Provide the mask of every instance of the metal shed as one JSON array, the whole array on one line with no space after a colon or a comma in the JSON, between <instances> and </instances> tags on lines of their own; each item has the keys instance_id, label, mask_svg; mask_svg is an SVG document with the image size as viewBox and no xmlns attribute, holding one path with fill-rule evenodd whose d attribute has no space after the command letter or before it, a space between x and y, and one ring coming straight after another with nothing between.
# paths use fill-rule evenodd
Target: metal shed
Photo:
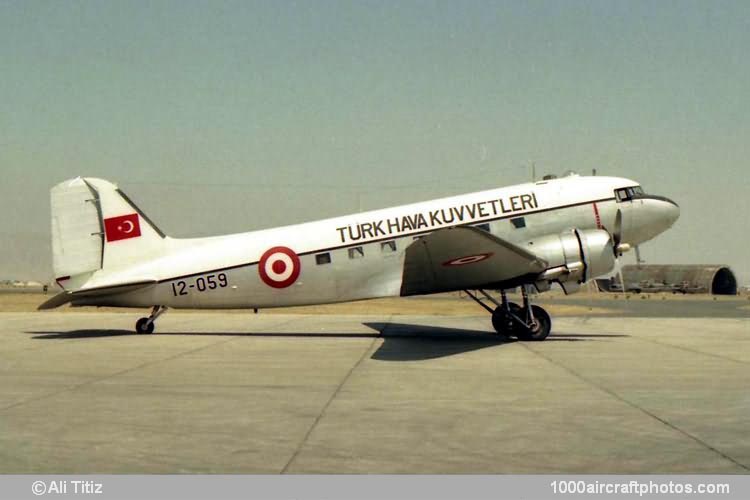
<instances>
[{"instance_id":1,"label":"metal shed","mask_svg":"<svg viewBox=\"0 0 750 500\"><path fill-rule=\"evenodd\" d=\"M706 293L717 295L737 295L737 279L729 266L723 265L623 265L622 273L625 284L625 291L640 292ZM618 276L608 280L597 280L600 290L615 292L622 291Z\"/></svg>"}]
</instances>

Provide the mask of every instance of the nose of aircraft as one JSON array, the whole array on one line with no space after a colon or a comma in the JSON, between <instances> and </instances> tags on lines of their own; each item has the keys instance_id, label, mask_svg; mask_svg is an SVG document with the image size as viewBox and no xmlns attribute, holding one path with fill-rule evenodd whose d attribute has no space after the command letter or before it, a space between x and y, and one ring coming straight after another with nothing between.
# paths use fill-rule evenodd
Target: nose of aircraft
<instances>
[{"instance_id":1,"label":"nose of aircraft","mask_svg":"<svg viewBox=\"0 0 750 500\"><path fill-rule=\"evenodd\" d=\"M672 200L666 197L647 195L634 202L633 211L629 217L626 213L624 219L631 222L625 224L624 241L636 245L648 241L669 229L677 220L680 214L680 207Z\"/></svg>"},{"instance_id":2,"label":"nose of aircraft","mask_svg":"<svg viewBox=\"0 0 750 500\"><path fill-rule=\"evenodd\" d=\"M660 209L666 225L665 229L669 228L676 222L680 215L680 208L678 204L672 200L666 197L662 199L663 203Z\"/></svg>"}]
</instances>

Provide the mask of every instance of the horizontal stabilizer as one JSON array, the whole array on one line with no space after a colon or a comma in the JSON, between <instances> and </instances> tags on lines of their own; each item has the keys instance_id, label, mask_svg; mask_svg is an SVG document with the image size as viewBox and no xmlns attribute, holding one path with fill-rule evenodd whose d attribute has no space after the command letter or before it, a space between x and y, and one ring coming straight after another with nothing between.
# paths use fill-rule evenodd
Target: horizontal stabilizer
<instances>
[{"instance_id":1,"label":"horizontal stabilizer","mask_svg":"<svg viewBox=\"0 0 750 500\"><path fill-rule=\"evenodd\" d=\"M130 292L151 286L158 282L152 279L107 286L95 287L86 289L82 289L72 292L65 291L56 295L39 306L37 310L42 310L53 309L65 304L71 302L80 297L95 297L119 294Z\"/></svg>"},{"instance_id":2,"label":"horizontal stabilizer","mask_svg":"<svg viewBox=\"0 0 750 500\"><path fill-rule=\"evenodd\" d=\"M72 293L70 292L64 291L57 294L40 305L38 306L37 310L47 310L56 308L69 302L72 300Z\"/></svg>"}]
</instances>

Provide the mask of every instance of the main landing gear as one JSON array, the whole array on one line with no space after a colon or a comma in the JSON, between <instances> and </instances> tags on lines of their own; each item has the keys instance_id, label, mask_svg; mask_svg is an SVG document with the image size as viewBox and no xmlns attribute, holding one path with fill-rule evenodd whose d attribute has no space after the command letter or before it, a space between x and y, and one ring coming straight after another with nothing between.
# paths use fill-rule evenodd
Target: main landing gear
<instances>
[{"instance_id":1,"label":"main landing gear","mask_svg":"<svg viewBox=\"0 0 750 500\"><path fill-rule=\"evenodd\" d=\"M150 316L141 318L136 322L135 328L135 332L139 334L150 334L154 332L155 324L155 320L162 314L167 311L167 306L154 306Z\"/></svg>"},{"instance_id":2,"label":"main landing gear","mask_svg":"<svg viewBox=\"0 0 750 500\"><path fill-rule=\"evenodd\" d=\"M551 327L551 320L549 314L541 307L529 303L527 286L522 286L523 306L509 302L505 291L501 290L501 303L484 290L480 289L478 291L484 298L495 305L494 309L485 303L483 299L469 290L464 290L468 295L492 315L492 324L498 334L508 337L515 337L521 340L539 341L543 340L549 335Z\"/></svg>"}]
</instances>

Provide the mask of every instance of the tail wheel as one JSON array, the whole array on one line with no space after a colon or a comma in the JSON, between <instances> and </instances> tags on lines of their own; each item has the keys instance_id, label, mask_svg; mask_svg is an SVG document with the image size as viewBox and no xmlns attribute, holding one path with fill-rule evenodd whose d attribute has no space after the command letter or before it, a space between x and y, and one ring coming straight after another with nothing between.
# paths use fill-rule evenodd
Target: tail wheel
<instances>
[{"instance_id":1,"label":"tail wheel","mask_svg":"<svg viewBox=\"0 0 750 500\"><path fill-rule=\"evenodd\" d=\"M523 340L538 341L542 341L549 335L551 328L551 319L548 313L542 308L536 305L531 306L533 313L534 321L530 327L523 327L517 324L518 332L518 338Z\"/></svg>"},{"instance_id":2,"label":"tail wheel","mask_svg":"<svg viewBox=\"0 0 750 500\"><path fill-rule=\"evenodd\" d=\"M141 334L150 334L154 332L155 325L153 321L149 321L149 318L143 317L138 320L135 327L136 333Z\"/></svg>"}]
</instances>

